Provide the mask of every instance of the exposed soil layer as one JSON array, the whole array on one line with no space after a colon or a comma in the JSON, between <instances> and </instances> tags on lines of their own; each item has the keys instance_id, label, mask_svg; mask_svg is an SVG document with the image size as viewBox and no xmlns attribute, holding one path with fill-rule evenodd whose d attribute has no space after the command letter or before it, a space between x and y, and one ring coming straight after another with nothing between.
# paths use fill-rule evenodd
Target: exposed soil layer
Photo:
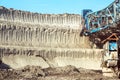
<instances>
[{"instance_id":1,"label":"exposed soil layer","mask_svg":"<svg viewBox=\"0 0 120 80\"><path fill-rule=\"evenodd\" d=\"M80 68L79 69L74 67L74 66L59 67L55 68L50 68L52 67L42 69L41 67L37 66L27 66L21 69L16 70L12 69L0 69L0 80L118 80L116 79L120 80L119 79L114 77L110 78L109 77L105 77L102 75L102 71L96 70L91 70Z\"/></svg>"}]
</instances>

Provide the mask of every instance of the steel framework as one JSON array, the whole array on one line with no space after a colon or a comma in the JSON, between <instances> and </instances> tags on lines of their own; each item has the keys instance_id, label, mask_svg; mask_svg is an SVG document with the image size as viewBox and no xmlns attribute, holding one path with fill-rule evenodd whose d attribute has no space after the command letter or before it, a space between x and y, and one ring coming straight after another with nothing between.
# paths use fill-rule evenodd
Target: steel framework
<instances>
[{"instance_id":1,"label":"steel framework","mask_svg":"<svg viewBox=\"0 0 120 80\"><path fill-rule=\"evenodd\" d=\"M115 0L115 1L110 4L110 5L105 8L101 10L96 12L92 12L91 10L87 10L89 11L84 10L83 11L84 16L83 17L85 21L84 32L85 35L88 35L99 31L110 27L117 27L115 25L120 19L120 0ZM85 13L84 15L85 12L86 11L86 15Z\"/></svg>"}]
</instances>

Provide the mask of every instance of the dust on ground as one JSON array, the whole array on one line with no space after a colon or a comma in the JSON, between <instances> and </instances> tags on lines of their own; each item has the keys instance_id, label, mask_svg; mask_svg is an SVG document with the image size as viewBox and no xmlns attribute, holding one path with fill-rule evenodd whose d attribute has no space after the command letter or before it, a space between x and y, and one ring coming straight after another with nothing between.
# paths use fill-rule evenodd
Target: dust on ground
<instances>
[{"instance_id":1,"label":"dust on ground","mask_svg":"<svg viewBox=\"0 0 120 80\"><path fill-rule=\"evenodd\" d=\"M41 67L37 66L27 66L23 68L15 70L16 69L0 69L0 80L118 80L116 79L120 80L119 79L114 77L112 78L108 77L104 77L102 74L102 71L98 70L99 71L95 70L91 70L80 68L79 69L69 65L69 66L64 67L50 68L52 67L42 69Z\"/></svg>"}]
</instances>

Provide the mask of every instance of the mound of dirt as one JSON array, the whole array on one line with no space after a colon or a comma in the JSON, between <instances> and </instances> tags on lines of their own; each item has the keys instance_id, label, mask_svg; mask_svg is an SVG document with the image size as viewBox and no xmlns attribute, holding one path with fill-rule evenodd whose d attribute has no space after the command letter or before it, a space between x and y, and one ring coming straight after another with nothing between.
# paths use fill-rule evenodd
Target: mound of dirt
<instances>
[{"instance_id":1,"label":"mound of dirt","mask_svg":"<svg viewBox=\"0 0 120 80\"><path fill-rule=\"evenodd\" d=\"M54 75L66 75L79 74L80 72L78 69L73 66L69 65L65 67L51 68L51 67L44 69L43 70L47 76Z\"/></svg>"},{"instance_id":2,"label":"mound of dirt","mask_svg":"<svg viewBox=\"0 0 120 80\"><path fill-rule=\"evenodd\" d=\"M68 65L70 66L63 67L51 68L52 67L46 68L44 68L44 69L38 66L27 66L23 68L18 70L12 69L0 69L0 80L117 80L117 78L110 78L102 76L102 75L101 71L88 70L86 69L81 68L77 69L76 67L72 66Z\"/></svg>"},{"instance_id":3,"label":"mound of dirt","mask_svg":"<svg viewBox=\"0 0 120 80\"><path fill-rule=\"evenodd\" d=\"M45 76L44 72L42 71L41 67L37 66L27 66L24 68L19 70L9 69L1 69L0 72L0 80L7 79L7 80L20 79L26 79L31 78L29 79L40 77Z\"/></svg>"}]
</instances>

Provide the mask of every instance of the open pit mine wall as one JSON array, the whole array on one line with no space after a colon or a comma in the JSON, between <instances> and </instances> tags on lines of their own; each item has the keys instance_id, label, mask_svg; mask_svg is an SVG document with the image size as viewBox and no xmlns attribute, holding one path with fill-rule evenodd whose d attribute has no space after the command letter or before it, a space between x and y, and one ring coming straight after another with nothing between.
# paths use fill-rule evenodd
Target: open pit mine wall
<instances>
[{"instance_id":1,"label":"open pit mine wall","mask_svg":"<svg viewBox=\"0 0 120 80\"><path fill-rule=\"evenodd\" d=\"M88 38L82 37L80 37L80 30L70 29L68 28L66 29L52 28L48 26L49 27L45 26L41 26L29 25L22 24L24 25L19 24L21 25L16 25L11 23L3 22L1 23L0 21L0 43L1 45L12 46L16 46L33 47L43 47L60 48L82 48L89 47L89 42Z\"/></svg>"},{"instance_id":2,"label":"open pit mine wall","mask_svg":"<svg viewBox=\"0 0 120 80\"><path fill-rule=\"evenodd\" d=\"M5 45L17 46L38 47L51 47L56 48L60 47L67 48L83 48L88 46L89 48L89 43L88 38L82 37L80 37L80 32L82 27L81 22L81 16L76 14L57 14L59 15L51 14L42 14L27 12L19 10L9 9L8 9L4 7L0 7L0 44Z\"/></svg>"},{"instance_id":3,"label":"open pit mine wall","mask_svg":"<svg viewBox=\"0 0 120 80\"><path fill-rule=\"evenodd\" d=\"M0 56L3 62L13 68L17 68L22 67L26 65L32 65L30 64L42 66L44 68L51 66L57 67L61 66L72 65L78 67L97 69L100 68L101 54L101 50L91 49L84 49L87 48L91 48L90 44L89 39L88 37L82 37L80 36L80 32L82 28L80 15L70 14L61 14L57 15L51 14L44 14L32 13L18 10L8 9L4 7L0 7ZM21 58L20 55L21 55L25 55L28 57L23 56ZM29 56L33 56L33 54L36 58ZM39 60L36 59L39 57ZM15 56L15 55L19 55L19 56Z\"/></svg>"},{"instance_id":4,"label":"open pit mine wall","mask_svg":"<svg viewBox=\"0 0 120 80\"><path fill-rule=\"evenodd\" d=\"M102 50L96 49L70 49L62 48L64 49L58 48L32 48L16 47L1 47L0 51L1 55L0 55L3 62L12 68L17 69L15 68L20 68L28 65L41 66L42 68L53 67L61 67L65 66L70 65L74 66L78 68L83 67L81 68L92 69L99 70L101 69L100 64L101 66L101 59L102 61L101 56L102 56L101 53Z\"/></svg>"},{"instance_id":5,"label":"open pit mine wall","mask_svg":"<svg viewBox=\"0 0 120 80\"><path fill-rule=\"evenodd\" d=\"M7 21L26 23L35 24L44 25L48 25L52 27L54 26L55 27L62 27L60 28L65 27L76 29L80 29L81 27L81 16L77 14L66 14L68 13L64 14L43 14L28 12L27 11L15 10L11 8L12 9L8 9L6 8L1 6L0 9L0 20Z\"/></svg>"}]
</instances>

